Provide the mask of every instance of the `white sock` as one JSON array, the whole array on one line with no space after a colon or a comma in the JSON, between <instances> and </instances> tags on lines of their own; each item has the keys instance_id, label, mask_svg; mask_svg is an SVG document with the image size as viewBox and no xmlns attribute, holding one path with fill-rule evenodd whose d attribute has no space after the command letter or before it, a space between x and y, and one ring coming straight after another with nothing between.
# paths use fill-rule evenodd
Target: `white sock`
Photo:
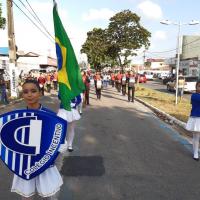
<instances>
[{"instance_id":1,"label":"white sock","mask_svg":"<svg viewBox=\"0 0 200 200\"><path fill-rule=\"evenodd\" d=\"M193 133L193 148L194 158L199 158L198 152L199 150L199 140L200 134L198 133Z\"/></svg>"},{"instance_id":2,"label":"white sock","mask_svg":"<svg viewBox=\"0 0 200 200\"><path fill-rule=\"evenodd\" d=\"M67 136L68 147L72 147L73 142L75 133L74 131L75 125L75 121L72 121L74 122L70 122L68 125Z\"/></svg>"}]
</instances>

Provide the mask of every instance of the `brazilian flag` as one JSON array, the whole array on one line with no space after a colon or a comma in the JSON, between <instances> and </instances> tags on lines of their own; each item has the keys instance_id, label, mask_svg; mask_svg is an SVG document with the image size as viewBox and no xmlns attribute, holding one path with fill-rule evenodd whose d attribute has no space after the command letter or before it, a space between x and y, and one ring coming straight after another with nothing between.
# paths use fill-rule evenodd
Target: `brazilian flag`
<instances>
[{"instance_id":1,"label":"brazilian flag","mask_svg":"<svg viewBox=\"0 0 200 200\"><path fill-rule=\"evenodd\" d=\"M57 5L55 1L54 2L53 15L54 23L55 37L56 49L58 69L58 73L59 93L59 97L61 101L63 108L69 111L71 110L70 102L73 99L82 92L85 88L80 71L80 70L74 51L70 41L64 28L61 21L57 11Z\"/></svg>"}]
</instances>

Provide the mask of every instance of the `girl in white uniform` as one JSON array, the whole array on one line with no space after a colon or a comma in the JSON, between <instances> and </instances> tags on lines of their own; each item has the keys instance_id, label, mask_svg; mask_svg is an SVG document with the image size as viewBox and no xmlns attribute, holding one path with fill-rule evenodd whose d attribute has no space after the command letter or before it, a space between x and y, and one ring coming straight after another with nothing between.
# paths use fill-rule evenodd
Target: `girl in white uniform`
<instances>
[{"instance_id":1,"label":"girl in white uniform","mask_svg":"<svg viewBox=\"0 0 200 200\"><path fill-rule=\"evenodd\" d=\"M22 200L31 200L33 199L33 195L37 192L40 196L46 199L55 199L57 198L53 195L55 194L59 191L61 186L63 183L63 181L59 172L55 165L53 165L47 169L42 173L36 177L30 180L25 180L20 177L16 175L15 174L13 180L12 185L11 192L15 192L22 196ZM47 112L53 113L53 111L47 109L41 106L40 102L39 104L39 99L42 94L41 93L39 85L37 81L33 80L28 80L23 84L22 89L23 97L27 105L27 109L38 109ZM60 151L63 152L67 149L66 145L62 145Z\"/></svg>"},{"instance_id":2,"label":"girl in white uniform","mask_svg":"<svg viewBox=\"0 0 200 200\"><path fill-rule=\"evenodd\" d=\"M191 97L191 100L192 108L190 116L186 125L186 129L192 132L193 134L193 159L197 161L199 161L199 148L200 130L200 79L196 84L196 93L193 93Z\"/></svg>"},{"instance_id":3,"label":"girl in white uniform","mask_svg":"<svg viewBox=\"0 0 200 200\"><path fill-rule=\"evenodd\" d=\"M71 111L67 111L67 110L63 108L62 104L61 103L60 108L57 115L62 118L66 120L68 122L67 135L67 142L66 142L68 146L68 151L71 152L73 151L73 142L75 134L75 127L76 121L80 119L81 117L77 109L77 107L81 102L81 96L79 95L72 100L71 101Z\"/></svg>"}]
</instances>

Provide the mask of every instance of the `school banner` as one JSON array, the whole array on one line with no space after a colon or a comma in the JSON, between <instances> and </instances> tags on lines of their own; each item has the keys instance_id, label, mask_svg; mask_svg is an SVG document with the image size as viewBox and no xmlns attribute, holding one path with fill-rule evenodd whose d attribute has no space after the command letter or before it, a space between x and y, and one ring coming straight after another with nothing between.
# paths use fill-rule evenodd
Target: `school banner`
<instances>
[{"instance_id":1,"label":"school banner","mask_svg":"<svg viewBox=\"0 0 200 200\"><path fill-rule=\"evenodd\" d=\"M55 115L48 112L36 110L29 110L18 110L6 113L0 116L0 158L9 169L14 173L20 177L24 179L29 180L39 175L40 174L53 164L55 160L58 155L58 151L60 144L64 143L67 127L67 122L61 118Z\"/></svg>"}]
</instances>

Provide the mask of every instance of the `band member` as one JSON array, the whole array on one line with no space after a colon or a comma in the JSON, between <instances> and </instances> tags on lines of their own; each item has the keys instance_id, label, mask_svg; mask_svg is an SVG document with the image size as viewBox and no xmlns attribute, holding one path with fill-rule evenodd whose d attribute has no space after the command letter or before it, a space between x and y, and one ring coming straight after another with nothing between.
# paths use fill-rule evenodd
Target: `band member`
<instances>
[{"instance_id":1,"label":"band member","mask_svg":"<svg viewBox=\"0 0 200 200\"><path fill-rule=\"evenodd\" d=\"M52 164L52 166L48 168L42 173L36 177L30 180L25 180L20 177L16 175L14 175L14 176L12 184L11 192L15 192L22 196L22 200L31 200L33 199L33 195L37 192L40 196L44 197L48 197L53 199L53 196L59 191L61 186L63 182L62 178L56 166ZM27 109L33 109L55 114L54 112L42 106L39 101L41 94L41 89L38 82L35 80L26 80L24 84L22 86L22 94L27 107ZM67 149L66 144L63 150L64 151Z\"/></svg>"},{"instance_id":2,"label":"band member","mask_svg":"<svg viewBox=\"0 0 200 200\"><path fill-rule=\"evenodd\" d=\"M122 95L125 96L126 92L126 80L127 82L126 78L127 80L125 72L122 76L121 85L122 83Z\"/></svg>"},{"instance_id":3,"label":"band member","mask_svg":"<svg viewBox=\"0 0 200 200\"><path fill-rule=\"evenodd\" d=\"M127 79L128 85L128 99L129 103L130 101L134 102L135 87L135 77L132 71L130 71Z\"/></svg>"},{"instance_id":4,"label":"band member","mask_svg":"<svg viewBox=\"0 0 200 200\"><path fill-rule=\"evenodd\" d=\"M118 93L119 92L121 92L121 85L122 75L119 71L116 78L117 86Z\"/></svg>"},{"instance_id":5,"label":"band member","mask_svg":"<svg viewBox=\"0 0 200 200\"><path fill-rule=\"evenodd\" d=\"M72 100L71 101L71 111L66 111L68 110L63 109L62 103L61 102L60 108L57 115L62 118L66 120L68 122L67 135L67 139L68 151L71 152L73 151L73 144L75 133L75 129L76 121L80 119L81 117L78 111L77 107L81 102L81 96L79 95Z\"/></svg>"},{"instance_id":6,"label":"band member","mask_svg":"<svg viewBox=\"0 0 200 200\"><path fill-rule=\"evenodd\" d=\"M44 88L46 80L43 74L41 72L40 75L38 79L38 81L42 95L44 95Z\"/></svg>"},{"instance_id":7,"label":"band member","mask_svg":"<svg viewBox=\"0 0 200 200\"><path fill-rule=\"evenodd\" d=\"M89 105L89 99L90 85L90 81L89 76L85 73L87 72L84 72L82 77L84 85L85 85L84 98L84 103L85 105Z\"/></svg>"},{"instance_id":8,"label":"band member","mask_svg":"<svg viewBox=\"0 0 200 200\"><path fill-rule=\"evenodd\" d=\"M95 84L97 99L99 99L100 101L101 97L102 83L102 78L99 72L98 71L95 77Z\"/></svg>"}]
</instances>

